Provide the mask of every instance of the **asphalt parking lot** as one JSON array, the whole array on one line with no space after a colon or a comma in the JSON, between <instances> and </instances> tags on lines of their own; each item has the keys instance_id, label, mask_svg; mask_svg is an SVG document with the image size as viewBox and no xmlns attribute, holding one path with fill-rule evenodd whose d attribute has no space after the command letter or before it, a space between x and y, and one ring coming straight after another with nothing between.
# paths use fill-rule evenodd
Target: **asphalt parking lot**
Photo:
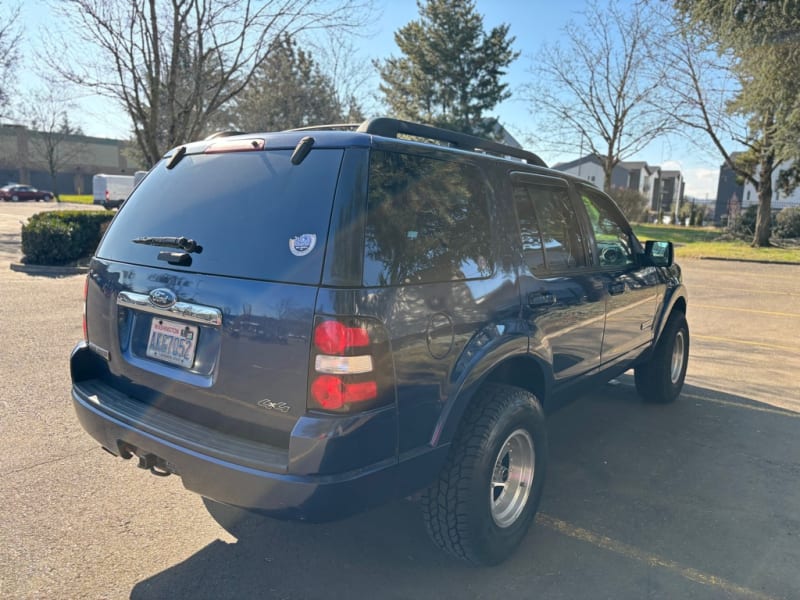
<instances>
[{"instance_id":1,"label":"asphalt parking lot","mask_svg":"<svg viewBox=\"0 0 800 600\"><path fill-rule=\"evenodd\" d=\"M683 396L672 406L645 406L637 400L630 374L571 404L550 417L550 466L540 514L518 553L508 562L492 569L469 569L443 556L428 541L416 505L405 500L335 524L317 525L249 519L238 539L224 530L206 510L200 498L184 490L178 477L156 478L103 452L79 427L69 400L68 354L81 335L82 276L44 277L11 271L8 264L19 259L19 221L44 205L0 203L0 558L0 598L438 598L636 599L719 598L790 599L800 596L800 267L712 261L682 262L690 298L691 358Z\"/></svg>"}]
</instances>

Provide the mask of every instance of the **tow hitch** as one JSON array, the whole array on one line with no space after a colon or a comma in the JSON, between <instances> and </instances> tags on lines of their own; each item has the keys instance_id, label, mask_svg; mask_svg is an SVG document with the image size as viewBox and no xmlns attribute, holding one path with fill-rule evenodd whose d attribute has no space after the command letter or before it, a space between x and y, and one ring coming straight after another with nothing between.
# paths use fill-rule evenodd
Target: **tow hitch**
<instances>
[{"instance_id":1,"label":"tow hitch","mask_svg":"<svg viewBox=\"0 0 800 600\"><path fill-rule=\"evenodd\" d=\"M176 467L170 463L154 454L145 451L120 441L118 442L119 456L126 460L136 456L138 459L138 468L148 470L154 475L164 477L174 474L178 474Z\"/></svg>"}]
</instances>

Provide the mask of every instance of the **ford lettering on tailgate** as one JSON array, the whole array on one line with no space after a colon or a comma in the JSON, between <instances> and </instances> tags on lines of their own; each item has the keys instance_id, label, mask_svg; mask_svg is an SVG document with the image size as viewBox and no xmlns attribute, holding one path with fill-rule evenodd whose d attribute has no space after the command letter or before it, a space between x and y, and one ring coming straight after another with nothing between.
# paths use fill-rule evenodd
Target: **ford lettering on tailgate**
<instances>
[{"instance_id":1,"label":"ford lettering on tailgate","mask_svg":"<svg viewBox=\"0 0 800 600\"><path fill-rule=\"evenodd\" d=\"M153 358L188 368L192 367L195 357L198 327L168 320L153 318L151 325L151 330L146 352L147 356Z\"/></svg>"}]
</instances>

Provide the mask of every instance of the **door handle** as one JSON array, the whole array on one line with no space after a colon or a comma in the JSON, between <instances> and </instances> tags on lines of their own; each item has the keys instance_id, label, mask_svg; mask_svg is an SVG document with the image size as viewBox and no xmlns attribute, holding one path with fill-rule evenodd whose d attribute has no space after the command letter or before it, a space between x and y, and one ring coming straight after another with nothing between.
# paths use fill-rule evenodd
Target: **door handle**
<instances>
[{"instance_id":1,"label":"door handle","mask_svg":"<svg viewBox=\"0 0 800 600\"><path fill-rule=\"evenodd\" d=\"M556 303L556 298L553 294L549 292L544 292L538 293L530 292L527 298L529 306L534 307L539 307L548 306L552 305Z\"/></svg>"},{"instance_id":2,"label":"door handle","mask_svg":"<svg viewBox=\"0 0 800 600\"><path fill-rule=\"evenodd\" d=\"M625 289L625 285L624 282L619 282L617 283L613 283L608 286L608 290L611 295L618 295L624 293Z\"/></svg>"}]
</instances>

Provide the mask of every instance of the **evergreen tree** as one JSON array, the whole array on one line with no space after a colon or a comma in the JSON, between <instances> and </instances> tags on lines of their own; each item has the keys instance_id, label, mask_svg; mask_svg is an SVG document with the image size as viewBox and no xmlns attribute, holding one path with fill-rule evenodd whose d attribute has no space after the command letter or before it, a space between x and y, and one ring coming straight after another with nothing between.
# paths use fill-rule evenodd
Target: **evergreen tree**
<instances>
[{"instance_id":1,"label":"evergreen tree","mask_svg":"<svg viewBox=\"0 0 800 600\"><path fill-rule=\"evenodd\" d=\"M482 15L477 14L473 0L418 0L419 20L411 21L395 33L395 40L403 56L375 62L382 80L380 87L385 102L394 116L429 123L475 134L488 134L494 127L497 120L484 117L485 113L510 96L507 86L501 79L510 63L520 54L512 50L513 37L509 37L509 26L504 24L494 28L487 34L484 30Z\"/></svg>"},{"instance_id":2,"label":"evergreen tree","mask_svg":"<svg viewBox=\"0 0 800 600\"><path fill-rule=\"evenodd\" d=\"M313 125L339 122L349 117L358 117L358 108L353 106L352 101L345 108L339 105L332 82L318 67L309 53L300 48L295 40L288 35L282 37L270 53L266 61L259 67L250 83L236 99L235 105L227 116L234 129L246 131L274 131Z\"/></svg>"}]
</instances>

